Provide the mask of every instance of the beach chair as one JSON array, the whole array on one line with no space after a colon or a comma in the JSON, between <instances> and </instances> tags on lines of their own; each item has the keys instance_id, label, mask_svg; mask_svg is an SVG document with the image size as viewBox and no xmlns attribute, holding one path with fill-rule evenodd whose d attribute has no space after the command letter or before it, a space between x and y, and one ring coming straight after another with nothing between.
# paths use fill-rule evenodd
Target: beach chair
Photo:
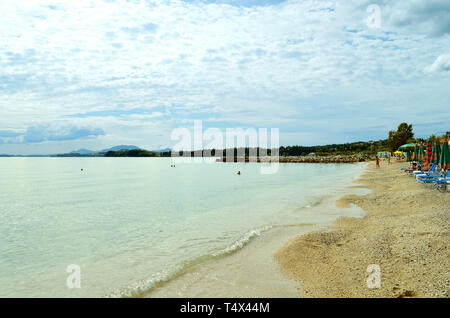
<instances>
[{"instance_id":1,"label":"beach chair","mask_svg":"<svg viewBox=\"0 0 450 318\"><path fill-rule=\"evenodd\" d=\"M437 189L442 192L450 192L450 179L446 178L447 179L444 179L437 181L434 183L433 184L436 188Z\"/></svg>"},{"instance_id":2,"label":"beach chair","mask_svg":"<svg viewBox=\"0 0 450 318\"><path fill-rule=\"evenodd\" d=\"M450 179L446 179L448 178L442 180L436 181L436 184L441 185L448 185L446 186L450 185Z\"/></svg>"},{"instance_id":3,"label":"beach chair","mask_svg":"<svg viewBox=\"0 0 450 318\"><path fill-rule=\"evenodd\" d=\"M411 174L416 175L424 174L429 173L434 171L435 168L436 170L437 165L435 164L433 164L429 169L428 171L412 171Z\"/></svg>"},{"instance_id":4,"label":"beach chair","mask_svg":"<svg viewBox=\"0 0 450 318\"><path fill-rule=\"evenodd\" d=\"M450 177L450 169L445 175L444 177L440 178L427 179L423 179L417 180L418 182L427 183L436 183L441 181L448 180Z\"/></svg>"},{"instance_id":5,"label":"beach chair","mask_svg":"<svg viewBox=\"0 0 450 318\"><path fill-rule=\"evenodd\" d=\"M442 177L441 173L438 166L437 165L433 165L428 172L425 172L414 174L415 175L417 180L421 179L430 178L435 178Z\"/></svg>"},{"instance_id":6,"label":"beach chair","mask_svg":"<svg viewBox=\"0 0 450 318\"><path fill-rule=\"evenodd\" d=\"M402 168L401 170L405 172L406 173L410 173L414 171L417 171L417 165L416 163L412 163L411 168Z\"/></svg>"},{"instance_id":7,"label":"beach chair","mask_svg":"<svg viewBox=\"0 0 450 318\"><path fill-rule=\"evenodd\" d=\"M427 171L414 171L413 173L417 174L418 172L419 174L422 173L430 172L437 168L438 165L434 164L432 164L429 168L429 170Z\"/></svg>"}]
</instances>

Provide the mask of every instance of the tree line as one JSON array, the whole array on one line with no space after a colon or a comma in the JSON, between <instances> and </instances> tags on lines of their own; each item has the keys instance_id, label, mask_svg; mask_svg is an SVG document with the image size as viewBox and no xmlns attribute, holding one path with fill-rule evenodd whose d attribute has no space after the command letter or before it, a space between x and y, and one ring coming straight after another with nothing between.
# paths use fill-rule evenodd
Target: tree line
<instances>
[{"instance_id":1,"label":"tree line","mask_svg":"<svg viewBox=\"0 0 450 318\"><path fill-rule=\"evenodd\" d=\"M397 150L401 146L405 144L412 143L429 142L434 143L438 140L440 140L448 138L446 133L439 137L433 134L429 137L425 139L421 138L414 138L413 126L404 122L399 125L396 131L390 131L388 137L387 142L389 150L393 152Z\"/></svg>"},{"instance_id":2,"label":"tree line","mask_svg":"<svg viewBox=\"0 0 450 318\"><path fill-rule=\"evenodd\" d=\"M375 155L377 152L386 151L394 152L403 144L418 142L434 142L439 139L445 138L445 135L439 137L432 135L426 139L414 139L413 125L405 123L401 123L396 130L389 131L388 138L383 140L373 141L362 141L350 143L338 144L333 144L318 146L282 146L277 149L280 156L305 156L313 154L317 156L344 155L351 155L355 154L368 155ZM275 149L255 148L244 147L246 148L212 149L207 151L201 150L184 152L182 151L178 152L179 157L210 157L243 156L247 157L255 155L259 156L272 155ZM104 154L105 157L171 157L173 153L169 151L158 153L140 149L133 149L131 150L109 151Z\"/></svg>"}]
</instances>

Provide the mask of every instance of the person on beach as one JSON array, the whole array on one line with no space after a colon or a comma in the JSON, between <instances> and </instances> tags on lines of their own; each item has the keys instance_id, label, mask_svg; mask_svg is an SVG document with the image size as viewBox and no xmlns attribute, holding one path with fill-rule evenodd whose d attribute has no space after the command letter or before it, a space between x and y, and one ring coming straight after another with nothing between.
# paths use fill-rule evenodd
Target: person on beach
<instances>
[{"instance_id":1,"label":"person on beach","mask_svg":"<svg viewBox=\"0 0 450 318\"><path fill-rule=\"evenodd\" d=\"M378 155L376 157L376 168L379 168L380 167L380 163Z\"/></svg>"},{"instance_id":2,"label":"person on beach","mask_svg":"<svg viewBox=\"0 0 450 318\"><path fill-rule=\"evenodd\" d=\"M414 171L418 170L417 167L417 163L413 162L411 165L411 167L412 168L403 170L408 173L410 173Z\"/></svg>"}]
</instances>

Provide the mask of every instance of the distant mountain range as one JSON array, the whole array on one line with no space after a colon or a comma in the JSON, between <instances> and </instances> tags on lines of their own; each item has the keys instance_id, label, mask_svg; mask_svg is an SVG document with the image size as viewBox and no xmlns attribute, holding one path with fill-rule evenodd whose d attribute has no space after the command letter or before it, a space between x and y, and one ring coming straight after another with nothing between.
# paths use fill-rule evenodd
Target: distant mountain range
<instances>
[{"instance_id":1,"label":"distant mountain range","mask_svg":"<svg viewBox=\"0 0 450 318\"><path fill-rule=\"evenodd\" d=\"M121 151L139 150L143 150L144 151L145 150L141 148L133 145L118 145L120 146L116 146L109 148L97 151L95 151L87 149L81 149L75 150L69 153L61 154L57 155L60 156L102 156L106 153L112 151L116 152ZM154 153L158 153L171 152L171 148L164 148L166 149L155 150L151 150L148 152Z\"/></svg>"},{"instance_id":2,"label":"distant mountain range","mask_svg":"<svg viewBox=\"0 0 450 318\"><path fill-rule=\"evenodd\" d=\"M142 152L151 153L155 153L159 155L160 154L169 152L173 151L169 148L162 149L156 150L146 150L136 146L132 145L121 145L96 151L83 148L66 153L58 154L40 154L22 155L18 155L0 154L0 157L103 157L107 152L112 151L116 152L123 151L142 150ZM165 153L164 156L168 156Z\"/></svg>"},{"instance_id":3,"label":"distant mountain range","mask_svg":"<svg viewBox=\"0 0 450 318\"><path fill-rule=\"evenodd\" d=\"M155 150L151 150L151 152L160 153L166 152L170 152L173 150L169 148L164 148L166 149Z\"/></svg>"},{"instance_id":4,"label":"distant mountain range","mask_svg":"<svg viewBox=\"0 0 450 318\"><path fill-rule=\"evenodd\" d=\"M69 153L70 154L80 154L87 155L95 153L96 152L91 150L85 149L78 149L80 150L76 150Z\"/></svg>"},{"instance_id":5,"label":"distant mountain range","mask_svg":"<svg viewBox=\"0 0 450 318\"><path fill-rule=\"evenodd\" d=\"M138 147L133 145L118 145L120 146L116 146L98 151L95 151L87 149L79 149L71 152L68 154L73 154L73 155L77 154L82 155L91 155L97 153L105 153L109 151L131 150L136 149L142 149Z\"/></svg>"}]
</instances>

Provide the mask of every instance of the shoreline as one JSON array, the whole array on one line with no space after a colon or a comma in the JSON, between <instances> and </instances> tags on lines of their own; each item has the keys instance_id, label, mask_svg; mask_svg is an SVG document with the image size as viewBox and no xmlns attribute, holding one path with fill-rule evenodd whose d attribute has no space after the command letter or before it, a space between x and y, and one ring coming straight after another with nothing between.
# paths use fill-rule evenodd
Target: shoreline
<instances>
[{"instance_id":1,"label":"shoreline","mask_svg":"<svg viewBox=\"0 0 450 318\"><path fill-rule=\"evenodd\" d=\"M356 188L369 188L372 192L365 195L345 195L336 201L337 206L345 208L355 205L368 212L363 218L353 218L341 217L328 229L304 234L289 241L275 253L275 257L286 276L301 282L302 288L299 292L298 297L330 297L334 298L359 297L448 297L450 276L449 267L449 228L450 196L420 184L399 169L407 165L403 163L382 163L381 168L375 169L374 165L368 166L365 173L358 179ZM369 275L366 268L372 264L379 265L381 272L381 288L368 289L366 282Z\"/></svg>"},{"instance_id":2,"label":"shoreline","mask_svg":"<svg viewBox=\"0 0 450 318\"><path fill-rule=\"evenodd\" d=\"M297 208L295 213L302 213L308 221L311 216L317 221L297 224L276 225L256 236L244 246L232 252L193 266L172 278L159 284L138 297L164 298L169 297L204 298L214 297L237 298L293 298L298 297L299 292L302 288L302 283L283 274L273 254L285 244L299 235L329 228L335 220L344 215L354 217L361 217L365 215L365 211L355 206L345 209L336 205L336 200L344 194L360 194L368 192L359 188L348 189L346 184L334 190L333 194L327 193L323 195L322 199L315 204ZM352 178L352 184L367 168L362 166L360 171Z\"/></svg>"}]
</instances>

